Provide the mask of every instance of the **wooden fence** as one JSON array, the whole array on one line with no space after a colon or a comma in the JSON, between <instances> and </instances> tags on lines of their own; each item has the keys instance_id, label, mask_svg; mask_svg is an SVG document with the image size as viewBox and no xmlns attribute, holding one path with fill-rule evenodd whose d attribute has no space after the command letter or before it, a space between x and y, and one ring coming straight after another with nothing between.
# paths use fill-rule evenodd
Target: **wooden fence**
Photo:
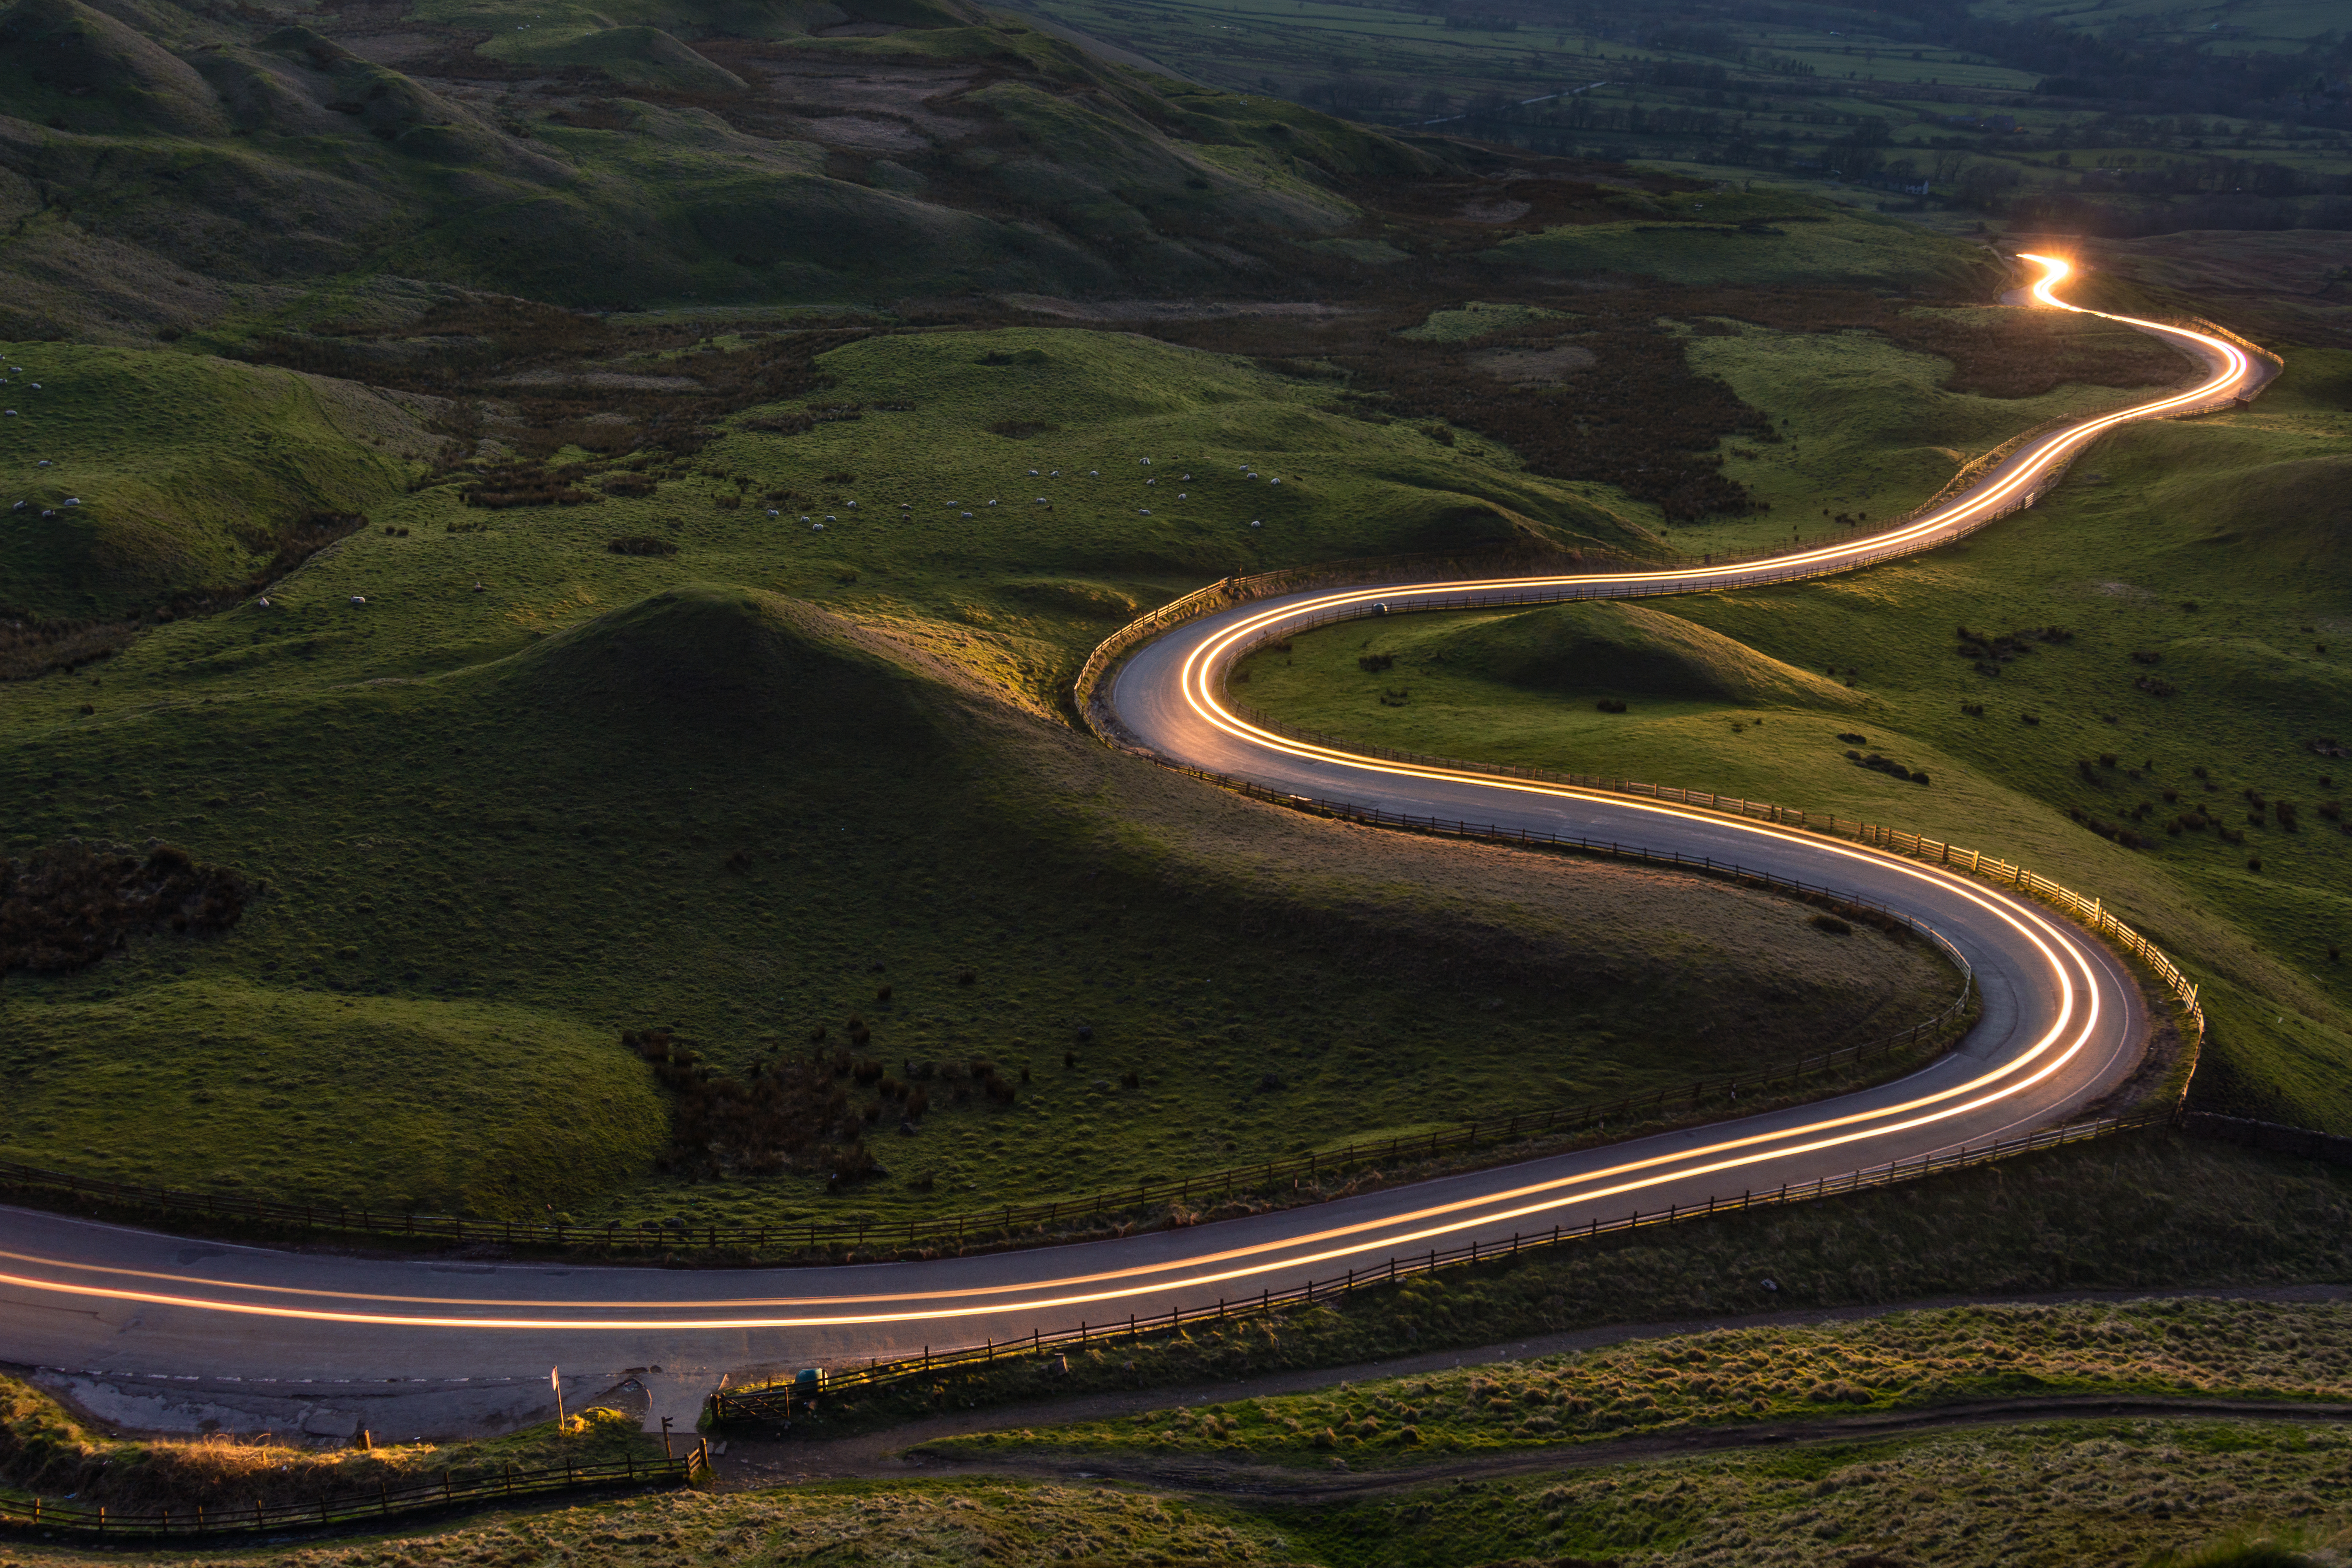
<instances>
[{"instance_id":1,"label":"wooden fence","mask_svg":"<svg viewBox=\"0 0 2352 1568\"><path fill-rule=\"evenodd\" d=\"M103 1506L73 1506L37 1499L25 1502L0 1497L0 1530L84 1543L159 1544L364 1527L454 1510L635 1487L674 1487L692 1484L710 1473L707 1442L700 1442L683 1458L519 1470L459 1481L446 1470L441 1477L320 1498L316 1502L204 1506L144 1512L110 1511Z\"/></svg>"},{"instance_id":2,"label":"wooden fence","mask_svg":"<svg viewBox=\"0 0 2352 1568\"><path fill-rule=\"evenodd\" d=\"M1020 1338L829 1370L816 1399L856 1390L884 1388L956 1371L1181 1332L1184 1328L1329 1301L1357 1290L1383 1287L1444 1268L1488 1263L1633 1230L1857 1193L2044 1150L2173 1123L2174 1111L2168 1107L2132 1116L2048 1128L2023 1136L1955 1148L1833 1176L1657 1210L1634 1212L1622 1218L1517 1234L1506 1241L1482 1242L1403 1256L1277 1292L1271 1289L1204 1306L1115 1320ZM713 1394L709 1412L714 1427L740 1427L787 1421L812 1400L808 1390L790 1382L721 1389Z\"/></svg>"},{"instance_id":3,"label":"wooden fence","mask_svg":"<svg viewBox=\"0 0 2352 1568\"><path fill-rule=\"evenodd\" d=\"M2166 953L2113 914L2097 897L2086 897L2017 864L1903 830L1746 798L1602 776L1481 763L1366 745L1285 723L1236 704L1235 712L1277 733L1340 750L1456 773L1541 782L1596 793L1653 800L1832 836L2002 884L2057 908L2138 958L2165 983L2179 1003L2191 1057L2200 1047L2206 1026L2196 987ZM1503 842L1536 844L1636 857L1646 862L1713 871L1720 863L1609 842L1392 814L1344 802L1309 799L1141 753L1152 762L1256 798L1352 820ZM1815 897L1844 895L1781 879L1760 878L1761 884Z\"/></svg>"}]
</instances>

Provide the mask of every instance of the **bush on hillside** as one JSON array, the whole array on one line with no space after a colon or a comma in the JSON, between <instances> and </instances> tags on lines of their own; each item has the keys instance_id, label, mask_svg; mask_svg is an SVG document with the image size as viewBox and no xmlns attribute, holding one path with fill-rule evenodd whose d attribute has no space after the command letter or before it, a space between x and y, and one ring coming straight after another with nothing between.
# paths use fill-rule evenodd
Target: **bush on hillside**
<instances>
[{"instance_id":1,"label":"bush on hillside","mask_svg":"<svg viewBox=\"0 0 2352 1568\"><path fill-rule=\"evenodd\" d=\"M182 849L159 844L145 856L95 851L74 840L37 851L22 861L0 859L0 971L21 969L42 974L78 971L126 946L130 935L163 930L197 934L224 932L238 921L252 892L234 868L199 866Z\"/></svg>"}]
</instances>

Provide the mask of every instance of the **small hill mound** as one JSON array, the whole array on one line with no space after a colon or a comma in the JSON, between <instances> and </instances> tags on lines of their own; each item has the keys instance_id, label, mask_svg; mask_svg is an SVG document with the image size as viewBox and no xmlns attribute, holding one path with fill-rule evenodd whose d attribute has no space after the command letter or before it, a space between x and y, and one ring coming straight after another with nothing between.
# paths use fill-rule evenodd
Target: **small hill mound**
<instances>
[{"instance_id":1,"label":"small hill mound","mask_svg":"<svg viewBox=\"0 0 2352 1568\"><path fill-rule=\"evenodd\" d=\"M2210 528L2197 546L2234 545L2295 572L2315 569L2340 571L2345 549L2352 543L2352 457L2330 455L2217 473L2192 473L2161 486L2154 500L2171 516L2196 520Z\"/></svg>"},{"instance_id":2,"label":"small hill mound","mask_svg":"<svg viewBox=\"0 0 2352 1568\"><path fill-rule=\"evenodd\" d=\"M1861 699L1835 683L1772 659L1731 638L1670 615L1623 603L1587 602L1550 606L1465 627L1429 645L1448 664L1514 685L1540 689L1738 703L1845 709L1858 706Z\"/></svg>"},{"instance_id":3,"label":"small hill mound","mask_svg":"<svg viewBox=\"0 0 2352 1568\"><path fill-rule=\"evenodd\" d=\"M352 116L369 132L386 141L397 141L418 128L478 132L483 128L474 116L397 71L366 60L306 27L297 26L281 28L261 41L262 50L304 64L323 78L319 100L327 110ZM478 150L487 157L490 148L486 142Z\"/></svg>"},{"instance_id":4,"label":"small hill mound","mask_svg":"<svg viewBox=\"0 0 2352 1568\"><path fill-rule=\"evenodd\" d=\"M225 135L230 127L205 79L186 63L115 18L70 0L23 0L0 14L0 97L14 115L48 119L76 130L117 132L143 130L191 135Z\"/></svg>"},{"instance_id":5,"label":"small hill mound","mask_svg":"<svg viewBox=\"0 0 2352 1568\"><path fill-rule=\"evenodd\" d=\"M573 627L494 667L503 695L539 713L578 722L616 744L676 749L709 745L756 757L780 750L792 753L804 774L812 765L902 763L921 728L914 686L905 672L866 651L818 611L762 591L710 584L688 584L659 593Z\"/></svg>"},{"instance_id":6,"label":"small hill mound","mask_svg":"<svg viewBox=\"0 0 2352 1568\"><path fill-rule=\"evenodd\" d=\"M0 346L44 388L16 419L0 421L0 458L9 477L0 510L13 523L0 533L0 610L46 621L132 618L174 601L238 592L277 574L361 520L365 509L401 490L411 472L395 453L430 451L439 444L399 404L355 386L214 357L84 345L20 342Z\"/></svg>"},{"instance_id":7,"label":"small hill mound","mask_svg":"<svg viewBox=\"0 0 2352 1568\"><path fill-rule=\"evenodd\" d=\"M745 79L715 64L671 35L653 26L634 26L601 29L543 50L530 50L529 58L549 64L591 67L625 86L694 94L732 94L747 90Z\"/></svg>"}]
</instances>

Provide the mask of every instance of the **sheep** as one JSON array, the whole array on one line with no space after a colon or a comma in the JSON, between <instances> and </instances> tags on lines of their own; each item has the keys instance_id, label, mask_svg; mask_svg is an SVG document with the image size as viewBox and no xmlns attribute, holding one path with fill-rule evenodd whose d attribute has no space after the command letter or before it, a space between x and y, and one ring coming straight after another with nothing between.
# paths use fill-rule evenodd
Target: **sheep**
<instances>
[{"instance_id":1,"label":"sheep","mask_svg":"<svg viewBox=\"0 0 2352 1568\"><path fill-rule=\"evenodd\" d=\"M1283 482L1281 479L1276 478L1270 481L1270 485L1278 486Z\"/></svg>"},{"instance_id":2,"label":"sheep","mask_svg":"<svg viewBox=\"0 0 2352 1568\"><path fill-rule=\"evenodd\" d=\"M266 610L271 607L271 600L265 595L257 599L257 604L258 608Z\"/></svg>"},{"instance_id":3,"label":"sheep","mask_svg":"<svg viewBox=\"0 0 2352 1568\"><path fill-rule=\"evenodd\" d=\"M1027 472L1028 477L1037 477L1040 471L1032 468Z\"/></svg>"},{"instance_id":4,"label":"sheep","mask_svg":"<svg viewBox=\"0 0 2352 1568\"><path fill-rule=\"evenodd\" d=\"M1034 499L1038 504L1048 504L1047 498L1041 496Z\"/></svg>"},{"instance_id":5,"label":"sheep","mask_svg":"<svg viewBox=\"0 0 2352 1568\"><path fill-rule=\"evenodd\" d=\"M1147 509L1139 509L1139 515L1146 516L1150 516L1153 514Z\"/></svg>"},{"instance_id":6,"label":"sheep","mask_svg":"<svg viewBox=\"0 0 2352 1568\"><path fill-rule=\"evenodd\" d=\"M482 593L487 591L484 584L478 578L473 584L472 592Z\"/></svg>"},{"instance_id":7,"label":"sheep","mask_svg":"<svg viewBox=\"0 0 2352 1568\"><path fill-rule=\"evenodd\" d=\"M824 521L828 522L837 521L837 517L828 513Z\"/></svg>"},{"instance_id":8,"label":"sheep","mask_svg":"<svg viewBox=\"0 0 2352 1568\"><path fill-rule=\"evenodd\" d=\"M1255 529L1263 526L1259 521L1253 520L1250 526Z\"/></svg>"},{"instance_id":9,"label":"sheep","mask_svg":"<svg viewBox=\"0 0 2352 1568\"><path fill-rule=\"evenodd\" d=\"M974 514L967 510L960 513L962 518L968 519L971 518Z\"/></svg>"},{"instance_id":10,"label":"sheep","mask_svg":"<svg viewBox=\"0 0 2352 1568\"><path fill-rule=\"evenodd\" d=\"M354 595L350 597L349 602L354 605L364 605L368 602L363 595Z\"/></svg>"},{"instance_id":11,"label":"sheep","mask_svg":"<svg viewBox=\"0 0 2352 1568\"><path fill-rule=\"evenodd\" d=\"M808 515L802 515L799 521L804 523L810 522L812 520Z\"/></svg>"},{"instance_id":12,"label":"sheep","mask_svg":"<svg viewBox=\"0 0 2352 1568\"><path fill-rule=\"evenodd\" d=\"M992 507L996 506L999 502L995 500L992 499L986 505Z\"/></svg>"},{"instance_id":13,"label":"sheep","mask_svg":"<svg viewBox=\"0 0 2352 1568\"><path fill-rule=\"evenodd\" d=\"M1181 501L1188 499L1188 492L1180 492L1178 498Z\"/></svg>"},{"instance_id":14,"label":"sheep","mask_svg":"<svg viewBox=\"0 0 2352 1568\"><path fill-rule=\"evenodd\" d=\"M1089 470L1089 477L1099 477L1099 470Z\"/></svg>"},{"instance_id":15,"label":"sheep","mask_svg":"<svg viewBox=\"0 0 2352 1568\"><path fill-rule=\"evenodd\" d=\"M37 467L42 468L47 468L53 466L51 460L46 459L41 459L37 463ZM15 411L11 410L12 415Z\"/></svg>"},{"instance_id":16,"label":"sheep","mask_svg":"<svg viewBox=\"0 0 2352 1568\"><path fill-rule=\"evenodd\" d=\"M824 528L824 523L819 522L813 525L812 531L823 531Z\"/></svg>"},{"instance_id":17,"label":"sheep","mask_svg":"<svg viewBox=\"0 0 2352 1568\"><path fill-rule=\"evenodd\" d=\"M79 498L72 497L66 500L62 504L68 507L78 507L82 504Z\"/></svg>"},{"instance_id":18,"label":"sheep","mask_svg":"<svg viewBox=\"0 0 2352 1568\"><path fill-rule=\"evenodd\" d=\"M1060 470L1052 470L1049 477L1060 477Z\"/></svg>"},{"instance_id":19,"label":"sheep","mask_svg":"<svg viewBox=\"0 0 2352 1568\"><path fill-rule=\"evenodd\" d=\"M12 510L16 511L26 510L28 503L21 500L14 503Z\"/></svg>"},{"instance_id":20,"label":"sheep","mask_svg":"<svg viewBox=\"0 0 2352 1568\"><path fill-rule=\"evenodd\" d=\"M781 516L780 509L768 509L767 515L772 518Z\"/></svg>"},{"instance_id":21,"label":"sheep","mask_svg":"<svg viewBox=\"0 0 2352 1568\"><path fill-rule=\"evenodd\" d=\"M39 515L45 520L53 519L57 516L57 512L53 510L43 510Z\"/></svg>"},{"instance_id":22,"label":"sheep","mask_svg":"<svg viewBox=\"0 0 2352 1568\"><path fill-rule=\"evenodd\" d=\"M855 509L857 503L853 499L845 503L847 509Z\"/></svg>"}]
</instances>

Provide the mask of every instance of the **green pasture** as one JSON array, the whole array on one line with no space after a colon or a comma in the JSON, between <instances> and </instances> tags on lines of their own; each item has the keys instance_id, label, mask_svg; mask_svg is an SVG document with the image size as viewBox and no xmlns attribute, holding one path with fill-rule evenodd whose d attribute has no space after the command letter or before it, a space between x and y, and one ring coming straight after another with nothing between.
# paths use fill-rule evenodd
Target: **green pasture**
<instances>
[{"instance_id":1,"label":"green pasture","mask_svg":"<svg viewBox=\"0 0 2352 1568\"><path fill-rule=\"evenodd\" d=\"M350 385L182 354L37 342L0 345L0 403L14 413L0 418L0 606L48 619L113 618L136 615L189 591L239 585L267 570L284 542L311 514L354 512L397 494L420 467L412 460L437 446L394 400Z\"/></svg>"}]
</instances>

